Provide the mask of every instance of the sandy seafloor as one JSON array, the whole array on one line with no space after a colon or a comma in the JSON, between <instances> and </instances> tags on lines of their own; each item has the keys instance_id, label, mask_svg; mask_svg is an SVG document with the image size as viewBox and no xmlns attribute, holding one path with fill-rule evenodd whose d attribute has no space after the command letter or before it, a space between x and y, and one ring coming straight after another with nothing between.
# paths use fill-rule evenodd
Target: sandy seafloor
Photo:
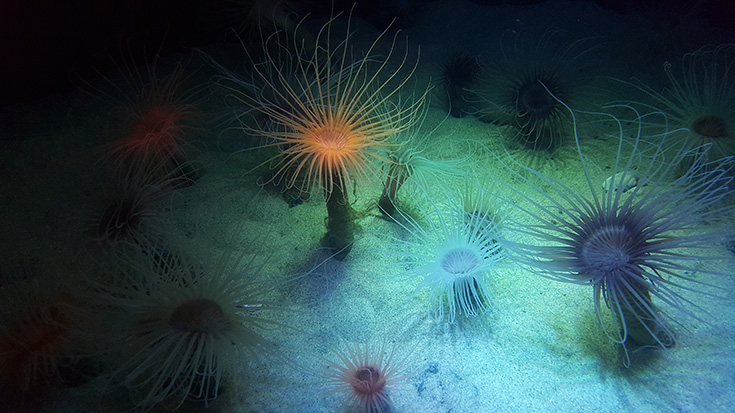
<instances>
[{"instance_id":1,"label":"sandy seafloor","mask_svg":"<svg viewBox=\"0 0 735 413\"><path fill-rule=\"evenodd\" d=\"M699 313L708 324L687 317L674 325L679 342L673 350L650 353L650 361L634 359L632 368L623 368L619 348L605 337L595 317L591 287L555 282L509 264L489 273L497 305L476 319L459 316L456 325L434 320L428 311L428 291L415 291L420 280L394 277L407 268L395 251L394 239L407 237L399 226L381 217L375 206L383 182L359 182L353 208L363 213L354 247L345 261L325 260L330 255L320 247L326 210L318 194L303 204L290 209L276 191L259 188L255 174L245 175L253 152L234 152L252 145L244 133L204 124L192 133L193 156L207 171L193 186L179 191L172 201L171 224L192 234L195 240L213 251L248 249L248 253L268 260L260 275L275 285L289 275L310 272L273 292L288 310L262 315L285 325L262 333L287 357L308 371L274 359L241 360L223 384L224 391L207 411L240 412L325 412L346 411L339 395L331 392L322 374L329 370L323 358L336 360L331 350L352 343L391 341L404 357L405 370L412 373L392 396L395 412L598 411L730 411L735 400L734 312L733 255L724 245L712 246L711 252L722 257L719 277L702 275L702 280L722 286L719 300L679 289L683 296L700 304L707 314ZM5 128L15 134L2 145L2 169L10 178L2 183L3 255L33 261L38 255L84 244L73 234L94 201L97 170L94 148L108 140L99 136L112 129L103 105L94 105L94 98L81 93L52 96L30 105L5 111ZM591 25L613 38L622 31L622 18L585 3L549 2L541 6L485 8L468 3L455 4L436 2L407 33L411 47L421 45L421 59L416 76L420 85L433 75L448 46L496 44L499 33L519 25L583 27L580 33L589 34ZM439 157L465 159L489 189L506 190L490 183L505 182L542 200L500 164L498 159L466 141L504 142L503 128L478 121L475 117L448 118L436 93L424 125L426 131L440 125L431 137L431 153ZM113 409L102 394L110 389L103 376L79 387L56 391L46 406L47 411L89 412ZM591 165L592 181L601 183L615 153L616 139L587 139L583 136L603 137L609 130L610 122L582 124L582 149ZM539 161L540 169L583 193L586 189L577 154L570 144ZM203 100L200 107L211 113L226 109L217 95ZM627 58L616 54L612 75L629 76L633 70L620 62ZM223 46L207 51L213 55L224 54L237 62L238 46ZM617 93L593 96L587 108L621 99ZM369 28L355 37L356 45L378 34ZM640 76L661 77L659 65ZM622 46L610 41L606 50L616 52ZM442 23L465 30L440 30ZM181 411L197 411L200 405L184 406ZM208 77L206 66L196 76Z\"/></svg>"}]
</instances>

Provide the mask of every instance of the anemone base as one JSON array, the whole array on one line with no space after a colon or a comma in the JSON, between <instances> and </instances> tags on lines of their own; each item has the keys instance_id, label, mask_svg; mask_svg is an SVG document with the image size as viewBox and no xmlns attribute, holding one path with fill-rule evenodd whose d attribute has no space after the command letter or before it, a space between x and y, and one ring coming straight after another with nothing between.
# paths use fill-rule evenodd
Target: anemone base
<instances>
[{"instance_id":1,"label":"anemone base","mask_svg":"<svg viewBox=\"0 0 735 413\"><path fill-rule=\"evenodd\" d=\"M328 215L327 222L327 232L322 240L322 244L332 250L335 259L342 261L351 250L354 239L355 218L356 214L354 210L349 204L346 195L342 189L335 188L326 201Z\"/></svg>"}]
</instances>

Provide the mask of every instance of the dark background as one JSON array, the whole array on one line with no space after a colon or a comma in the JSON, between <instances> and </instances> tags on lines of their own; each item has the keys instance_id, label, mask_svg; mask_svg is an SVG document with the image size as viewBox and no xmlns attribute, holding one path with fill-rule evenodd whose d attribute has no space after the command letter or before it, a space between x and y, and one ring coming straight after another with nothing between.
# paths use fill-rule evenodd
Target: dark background
<instances>
[{"instance_id":1,"label":"dark background","mask_svg":"<svg viewBox=\"0 0 735 413\"><path fill-rule=\"evenodd\" d=\"M109 57L124 46L132 61L140 62L157 52L164 56L193 47L224 41L226 28L238 24L236 9L253 1L217 0L136 0L128 1L90 0L50 1L34 0L4 0L0 9L0 107L33 101L51 93L70 90L82 79L87 79L112 68ZM682 16L666 16L670 18L692 19L692 24L704 24L730 32L735 24L735 4L730 0L692 1L688 0L577 0L582 1L595 1L599 5L624 15L647 12L678 13ZM357 3L354 13L381 28L397 17L396 26L408 27L412 25L421 11L431 0L371 0ZM354 3L349 0L321 0L293 1L285 2L301 15L308 13L317 16L329 15L331 9L348 10ZM543 0L471 0L488 5L539 3ZM136 44L126 41L134 36L145 40Z\"/></svg>"}]
</instances>

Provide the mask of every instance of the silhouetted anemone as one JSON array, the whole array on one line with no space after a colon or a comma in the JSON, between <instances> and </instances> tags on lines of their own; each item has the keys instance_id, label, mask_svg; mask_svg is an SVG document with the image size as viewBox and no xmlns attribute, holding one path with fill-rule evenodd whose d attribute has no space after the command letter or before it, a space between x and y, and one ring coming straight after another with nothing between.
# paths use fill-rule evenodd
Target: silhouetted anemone
<instances>
[{"instance_id":1,"label":"silhouetted anemone","mask_svg":"<svg viewBox=\"0 0 735 413\"><path fill-rule=\"evenodd\" d=\"M733 210L721 201L734 190L727 187L731 180L728 173L735 163L734 158L725 158L712 162L706 162L706 148L690 149L684 144L673 157L666 156L660 144L648 144L642 135L643 126L653 114L633 118L634 131L626 130L623 121L608 115L619 128L617 157L612 168L612 174L604 183L596 180L579 145L575 114L568 107L588 194L584 194L565 183L518 164L516 174L528 187L513 189L525 202L515 204L515 210L527 217L508 224L510 231L531 239L528 243L504 240L500 242L515 261L532 270L557 280L593 286L596 314L607 336L625 350L624 366L629 366L628 352L650 347L671 348L676 342L676 335L667 322L661 305L695 317L692 311L699 308L693 301L681 295L679 290L712 293L713 284L700 280L703 274L716 277L724 274L697 264L706 260L722 261L727 259L711 251L725 240L727 232L715 223ZM673 179L673 172L682 160L694 155L694 162L683 176ZM608 307L614 326L608 326L602 313L604 307ZM626 145L632 145L631 153L626 156ZM629 142L624 136L634 136Z\"/></svg>"},{"instance_id":2,"label":"silhouetted anemone","mask_svg":"<svg viewBox=\"0 0 735 413\"><path fill-rule=\"evenodd\" d=\"M440 93L443 93L445 99L450 113L453 117L460 118L471 112L468 101L470 90L476 87L481 73L481 68L476 56L464 51L460 51L455 53L443 62L439 69L439 85L441 86Z\"/></svg>"},{"instance_id":3,"label":"silhouetted anemone","mask_svg":"<svg viewBox=\"0 0 735 413\"><path fill-rule=\"evenodd\" d=\"M161 162L159 157L138 156L130 158L126 166L113 169L112 182L103 186L97 208L86 220L86 234L96 246L106 250L113 249L116 253L126 249L146 248L159 242L163 235L162 221L170 200L177 189L187 185L189 181L182 178L182 173L177 169L170 169L168 161Z\"/></svg>"},{"instance_id":4,"label":"silhouetted anemone","mask_svg":"<svg viewBox=\"0 0 735 413\"><path fill-rule=\"evenodd\" d=\"M123 47L118 58L110 55L109 60L118 68L113 73L99 75L100 79L94 82L84 81L84 88L97 99L110 106L110 119L115 131L108 134L116 138L112 141L101 145L102 160L120 169L127 168L129 163L139 162L134 158L142 158L161 163L161 172L166 173L174 171L190 184L200 177L203 172L203 168L193 168L191 162L192 139L196 131L195 122L204 115L197 109L201 96L202 88L191 84L191 74L185 61L177 61L172 64L165 62L156 54L154 59L146 59L141 66L135 60L132 46L142 41L139 46L145 48L147 42L134 36L128 40L127 50Z\"/></svg>"},{"instance_id":5,"label":"silhouetted anemone","mask_svg":"<svg viewBox=\"0 0 735 413\"><path fill-rule=\"evenodd\" d=\"M88 292L81 277L68 269L66 261L55 257L36 258L33 266L10 272L4 266L0 272L0 299L4 305L0 318L0 395L4 411L13 412L38 411L45 399L42 395L54 387L62 387L91 373L80 368L85 355L92 354L94 346L89 340L98 324L97 314L87 307Z\"/></svg>"},{"instance_id":6,"label":"silhouetted anemone","mask_svg":"<svg viewBox=\"0 0 735 413\"><path fill-rule=\"evenodd\" d=\"M279 325L268 318L268 312L280 306L267 299L268 288L261 279L261 271L267 260L244 252L229 251L213 254L207 249L199 251L174 251L161 254L137 253L130 254L120 267L122 271L116 280L111 280L100 286L99 303L111 312L114 327L109 334L114 338L112 355L119 353L120 363L112 375L115 380L130 390L138 408L149 409L159 404L171 409L179 408L186 399L207 403L216 398L221 391L223 379L241 355L246 354L252 358L265 355L280 357L276 349L259 334L261 330Z\"/></svg>"},{"instance_id":7,"label":"silhouetted anemone","mask_svg":"<svg viewBox=\"0 0 735 413\"><path fill-rule=\"evenodd\" d=\"M417 198L427 200L424 206L420 200L416 205L421 215L416 219L399 210L394 220L409 233L409 239L395 239L395 244L403 246L404 250L394 252L406 259L410 268L397 276L401 277L422 278L419 289L428 287L430 291L429 308L437 320L443 320L446 314L449 322L454 323L458 313L467 316L476 316L489 310L495 301L490 283L492 274L502 267L506 257L498 242L502 229L502 221L489 206L489 200L480 194L462 194L459 190L451 191L445 188L441 191L448 201L442 205L425 193ZM478 187L466 189L479 191Z\"/></svg>"},{"instance_id":8,"label":"silhouetted anemone","mask_svg":"<svg viewBox=\"0 0 735 413\"><path fill-rule=\"evenodd\" d=\"M471 101L476 109L475 115L483 121L510 125L516 128L515 139L525 148L535 151L553 151L562 145L571 132L568 111L545 91L546 87L562 100L573 102L577 99L586 74L581 65L583 56L591 49L582 49L587 39L561 44L559 31L549 29L538 39L533 39L530 32L506 34L501 41L503 56L496 64L483 68L479 86L473 89Z\"/></svg>"},{"instance_id":9,"label":"silhouetted anemone","mask_svg":"<svg viewBox=\"0 0 735 413\"><path fill-rule=\"evenodd\" d=\"M714 47L707 47L683 56L680 75L676 74L671 64L666 63L664 69L669 80L669 88L663 92L659 92L644 84L637 82L636 86L651 97L655 102L650 106L666 112L672 128L686 129L685 133L672 134L666 138L676 147L686 140L688 150L710 143L709 156L714 159L735 155L735 44L727 44Z\"/></svg>"}]
</instances>

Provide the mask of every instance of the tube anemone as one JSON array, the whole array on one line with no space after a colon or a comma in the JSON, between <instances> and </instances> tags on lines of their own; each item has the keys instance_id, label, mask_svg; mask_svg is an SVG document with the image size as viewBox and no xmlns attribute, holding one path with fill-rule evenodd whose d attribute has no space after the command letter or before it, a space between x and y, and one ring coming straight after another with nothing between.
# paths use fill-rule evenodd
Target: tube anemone
<instances>
[{"instance_id":1,"label":"tube anemone","mask_svg":"<svg viewBox=\"0 0 735 413\"><path fill-rule=\"evenodd\" d=\"M391 162L387 167L387 174L382 193L378 203L378 207L384 215L390 216L394 214L398 202L397 197L399 190L408 181L412 181L424 188L429 188L431 181L449 177L458 177L466 173L467 159L442 159L436 151L432 151L430 143L431 137L436 130L440 128L449 115L431 130L427 132L422 131L428 110L423 112L419 125L410 132L405 132L398 135L396 140L404 144L394 149L389 155Z\"/></svg>"},{"instance_id":2,"label":"tube anemone","mask_svg":"<svg viewBox=\"0 0 735 413\"><path fill-rule=\"evenodd\" d=\"M112 107L110 114L111 121L123 123L116 129L124 131L122 136L101 146L102 156L116 167L122 169L141 158L153 159L168 171L174 171L190 184L202 175L202 168L192 168L190 155L192 133L195 129L194 122L202 117L196 106L202 89L189 85L191 73L187 71L186 63L179 61L171 65L165 65L157 55L152 59L146 58L141 66L136 61L131 44L142 41L134 37L129 40L128 50L121 50L119 58L110 56L110 62L119 68L112 74L100 74L100 85L84 82L95 98ZM140 46L146 48L145 40Z\"/></svg>"},{"instance_id":3,"label":"tube anemone","mask_svg":"<svg viewBox=\"0 0 735 413\"><path fill-rule=\"evenodd\" d=\"M672 65L667 62L664 67L669 83L669 88L662 93L640 82L634 85L653 99L654 104L649 106L666 112L672 128L685 129L687 133L669 134L667 138L675 148L679 147L685 142L690 150L710 143L709 156L714 159L735 155L735 44L726 44L721 46L703 48L695 52L685 54L682 60L681 73L677 75Z\"/></svg>"},{"instance_id":4,"label":"tube anemone","mask_svg":"<svg viewBox=\"0 0 735 413\"><path fill-rule=\"evenodd\" d=\"M580 75L583 58L591 49L583 47L587 39L562 44L559 30L548 30L535 40L530 31L504 35L501 41L503 55L498 64L483 69L479 84L473 88L471 100L476 109L475 115L483 121L513 126L516 131L514 139L526 149L551 152L560 147L571 134L568 111L546 92L542 84L562 100L577 101L586 76Z\"/></svg>"},{"instance_id":5,"label":"tube anemone","mask_svg":"<svg viewBox=\"0 0 735 413\"><path fill-rule=\"evenodd\" d=\"M254 64L253 76L263 88L256 93L238 90L238 79L228 82L226 73L221 83L231 83L230 93L253 112L266 116L274 126L266 128L246 123L242 124L243 131L267 141L259 147L275 147L280 152L265 162L274 170L272 182L281 182L286 189L296 187L305 193L319 187L324 191L328 214L327 233L323 241L331 250L343 252L335 257L341 260L348 253L354 238L355 214L348 199L348 186L355 180L377 180L382 163L389 161L384 153L391 145L388 138L413 126L428 91L409 101L400 99L399 93L415 71L416 65L407 65L407 52L394 67L389 64L394 54L396 37L392 38L391 46L385 57L378 57L375 50L388 32L388 28L380 34L359 60L354 58L350 42L350 18L343 39L335 42L332 31L339 14L323 25L316 36L317 48L306 47L298 38L282 44L285 38L277 33L263 40L265 61ZM290 59L291 65L281 65L282 59ZM274 90L278 99L268 97ZM284 73L284 67L291 69L290 73Z\"/></svg>"},{"instance_id":6,"label":"tube anemone","mask_svg":"<svg viewBox=\"0 0 735 413\"><path fill-rule=\"evenodd\" d=\"M401 251L395 251L396 255L403 256L410 268L396 276L422 279L418 289L430 288L429 309L436 320L443 320L445 316L450 323L454 323L458 314L463 314L468 317L484 313L492 307L494 300L491 284L491 275L502 268L506 255L498 242L502 229L502 221L488 208L489 202L484 196L455 196L445 189L443 194L449 201L444 204L438 203L425 194L428 206L417 205L420 211L420 217L416 219L398 210L399 216L393 219L410 234L408 239L397 239L395 243L404 247ZM473 199L471 204L463 203L467 199Z\"/></svg>"},{"instance_id":7,"label":"tube anemone","mask_svg":"<svg viewBox=\"0 0 735 413\"><path fill-rule=\"evenodd\" d=\"M408 144L393 152L390 156L392 162L388 167L387 175L382 194L378 202L378 206L383 214L390 216L395 213L398 192L406 181L412 180L425 187L430 177L435 179L441 176L457 176L462 175L458 166L460 161L433 160L424 155L425 148L418 148Z\"/></svg>"},{"instance_id":8,"label":"tube anemone","mask_svg":"<svg viewBox=\"0 0 735 413\"><path fill-rule=\"evenodd\" d=\"M439 84L442 88L448 111L452 117L461 118L472 112L468 104L469 95L469 91L477 86L481 71L481 67L478 61L478 57L465 51L459 51L448 57L441 65L438 70Z\"/></svg>"},{"instance_id":9,"label":"tube anemone","mask_svg":"<svg viewBox=\"0 0 735 413\"><path fill-rule=\"evenodd\" d=\"M234 364L237 356L244 353L253 357L279 354L258 332L280 324L262 316L277 306L266 299L264 285L257 280L265 261L258 263L255 257L247 259L245 253L226 252L211 259L208 253L202 256L172 252L160 253L153 250L133 255L124 266L122 278L102 286L100 296L106 308L111 308L116 319L114 335L122 362L112 376L128 388L137 400L137 406L146 409L162 403L169 408L178 408L189 398L207 403L218 396L223 378Z\"/></svg>"},{"instance_id":10,"label":"tube anemone","mask_svg":"<svg viewBox=\"0 0 735 413\"><path fill-rule=\"evenodd\" d=\"M332 371L328 379L334 392L342 395L351 411L362 413L385 413L393 410L391 398L391 392L401 389L401 385L408 379L409 375L403 371L405 367L406 356L398 357L395 344L389 348L387 342L374 346L369 343L361 344L346 344L346 350L339 349L333 350L339 362L328 361Z\"/></svg>"},{"instance_id":11,"label":"tube anemone","mask_svg":"<svg viewBox=\"0 0 735 413\"><path fill-rule=\"evenodd\" d=\"M160 242L164 235L163 224L165 213L171 198L177 189L188 184L188 180L182 180L180 169L169 169L169 163L159 161L175 155L171 154L164 158L143 156L130 158L126 166L112 169L113 176L112 183L103 187L101 199L97 200L99 204L86 220L85 233L92 242L92 246L106 251L113 250L113 255L127 250L146 249Z\"/></svg>"},{"instance_id":12,"label":"tube anemone","mask_svg":"<svg viewBox=\"0 0 735 413\"><path fill-rule=\"evenodd\" d=\"M187 102L181 91L186 78L183 65L178 64L169 75L159 78L155 76L155 63L149 71L146 83L140 86L140 90L137 95L124 110L127 114L129 126L126 135L121 139L110 144L108 148L119 163L132 156L139 157L155 157L161 162L171 163L171 168L176 168L180 165L185 164L187 157L184 150L186 144L185 131L191 127L186 125L193 118L198 116L194 104Z\"/></svg>"},{"instance_id":13,"label":"tube anemone","mask_svg":"<svg viewBox=\"0 0 735 413\"><path fill-rule=\"evenodd\" d=\"M559 180L518 164L512 171L530 187L513 189L526 203L515 207L530 223L513 220L508 229L532 240L528 243L502 240L503 248L508 250L513 260L533 271L557 280L592 286L596 315L605 333L613 342L623 345L625 367L630 365L629 352L645 348L670 348L676 344L676 335L669 325L661 304L698 319L693 311L700 308L692 301L680 294L682 290L714 295L714 287L691 274L719 276L724 274L699 266L701 261L723 261L728 259L712 254L712 246L723 242L728 234L714 223L732 213L732 208L720 201L734 191L729 186L734 159L730 157L707 162L707 147L690 149L685 143L673 157L666 155L661 143L648 145L642 131L649 117L662 114L637 115L632 123L636 128L630 141L623 121L606 114L618 127L618 149L611 176L603 186L594 181L579 143L575 113L560 101L570 112L579 157L589 193L583 194ZM673 173L681 162L690 157L695 159L684 175L674 179ZM604 320L605 307L613 320L612 328ZM623 149L628 144L633 148L628 156Z\"/></svg>"},{"instance_id":14,"label":"tube anemone","mask_svg":"<svg viewBox=\"0 0 735 413\"><path fill-rule=\"evenodd\" d=\"M71 373L76 369L83 370L81 361L94 351L90 342L98 322L96 314L87 307L88 292L82 277L78 277L67 268L67 263L56 258L48 261L46 257L34 262L34 267L24 268L17 272L4 272L0 281L0 299L3 303L3 310L0 316L0 394L5 411L37 411L44 399L43 394L51 388L76 379ZM35 268L40 261L42 268Z\"/></svg>"}]
</instances>

